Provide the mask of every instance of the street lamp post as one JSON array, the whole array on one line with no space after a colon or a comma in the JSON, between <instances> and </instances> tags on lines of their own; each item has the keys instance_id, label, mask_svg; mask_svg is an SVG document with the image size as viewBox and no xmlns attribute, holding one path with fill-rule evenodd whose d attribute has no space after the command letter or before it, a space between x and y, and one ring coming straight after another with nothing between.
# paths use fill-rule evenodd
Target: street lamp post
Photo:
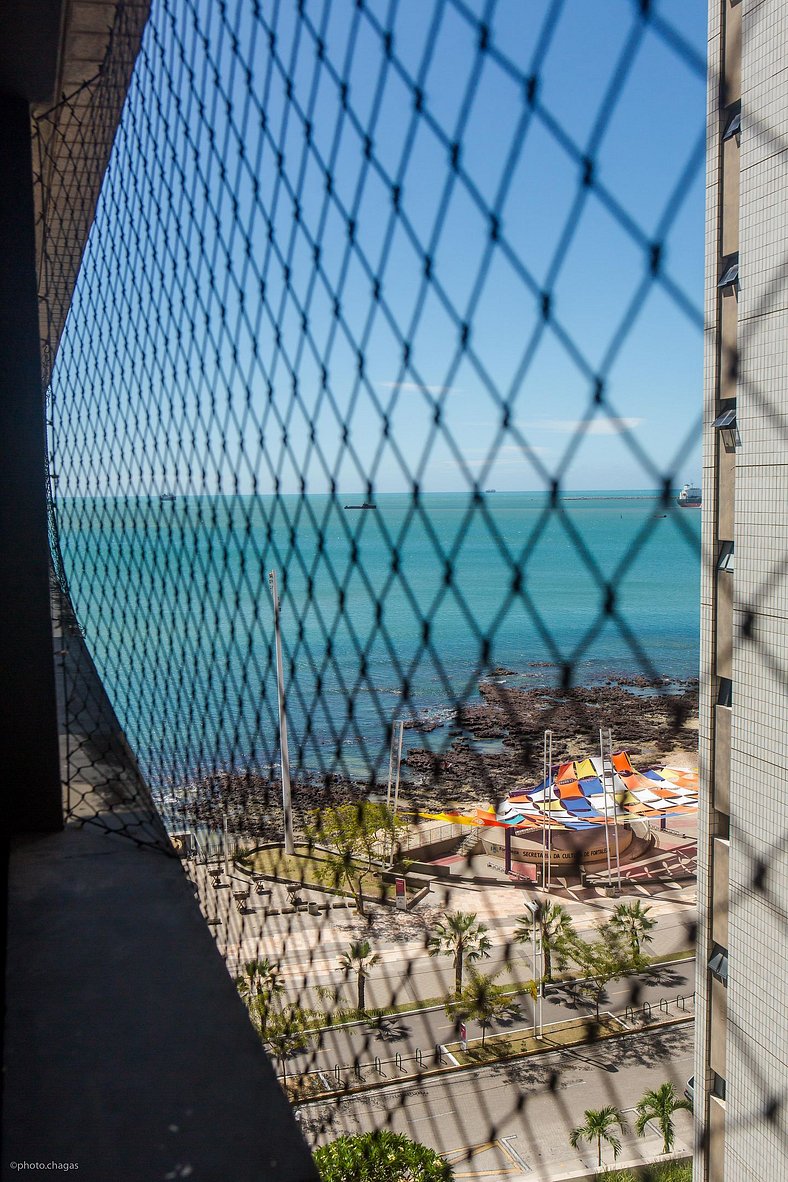
<instances>
[{"instance_id":1,"label":"street lamp post","mask_svg":"<svg viewBox=\"0 0 788 1182\"><path fill-rule=\"evenodd\" d=\"M283 672L279 601L276 572L271 570L268 577L273 601L277 676L282 790L282 800L284 823L284 835L285 853L291 856L294 852L294 845L291 789Z\"/></svg>"},{"instance_id":2,"label":"street lamp post","mask_svg":"<svg viewBox=\"0 0 788 1182\"><path fill-rule=\"evenodd\" d=\"M398 806L401 770L401 761L403 740L404 724L402 720L395 720L392 726L389 769L389 776L387 796L387 810L391 808L392 786L392 777L394 781L393 808L392 820L390 863L393 864L395 839L394 831ZM396 773L393 777L395 751L396 749Z\"/></svg>"},{"instance_id":3,"label":"street lamp post","mask_svg":"<svg viewBox=\"0 0 788 1182\"><path fill-rule=\"evenodd\" d=\"M542 801L544 822L542 832L543 843L542 852L542 880L541 885L544 890L549 890L551 885L552 849L552 835L551 826L552 814L551 807L553 790L552 786L553 732L546 728L543 739L543 797Z\"/></svg>"},{"instance_id":4,"label":"street lamp post","mask_svg":"<svg viewBox=\"0 0 788 1182\"><path fill-rule=\"evenodd\" d=\"M535 984L537 980L537 926L541 920L542 906L541 902L525 900L524 904L532 917L532 961ZM533 1036L541 1038L543 1034L543 972L539 971L538 976L537 997L533 999ZM537 1002L538 1004L538 1023L537 1020ZM539 951L541 955L541 939Z\"/></svg>"}]
</instances>

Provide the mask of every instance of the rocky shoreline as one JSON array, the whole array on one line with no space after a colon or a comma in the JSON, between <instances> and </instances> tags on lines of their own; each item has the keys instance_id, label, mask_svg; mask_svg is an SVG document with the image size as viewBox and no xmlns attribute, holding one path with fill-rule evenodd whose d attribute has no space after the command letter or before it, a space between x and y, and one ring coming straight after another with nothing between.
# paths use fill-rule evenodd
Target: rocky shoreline
<instances>
[{"instance_id":1,"label":"rocky shoreline","mask_svg":"<svg viewBox=\"0 0 788 1182\"><path fill-rule=\"evenodd\" d=\"M697 746L698 682L651 682L641 677L614 680L602 685L561 690L555 687L521 688L505 684L514 671L498 667L479 686L481 700L410 721L408 729L427 734L441 726L449 725L449 744L440 755L423 748L411 748L403 761L413 778L402 785L401 799L405 808L439 809L456 803L483 803L502 797L519 782L541 779L544 729L553 730L553 761L598 754L599 727L611 727L613 750L626 749L641 768L657 765L679 752L691 753ZM186 786L185 801L178 809L187 821L219 829L226 809L230 829L270 840L282 833L280 780L245 768L218 771ZM293 782L294 819L300 827L312 809L364 798L380 786L338 775L304 774ZM497 749L491 751L475 741L497 741Z\"/></svg>"},{"instance_id":2,"label":"rocky shoreline","mask_svg":"<svg viewBox=\"0 0 788 1182\"><path fill-rule=\"evenodd\" d=\"M643 678L631 678L591 687L575 687L563 692L553 687L524 689L486 680L479 685L482 702L466 704L456 712L456 726L465 733L456 737L446 751L438 755L422 748L409 751L406 765L423 780L441 787L441 796L452 790L464 793L480 781L489 796L502 796L520 779L541 777L544 730L553 731L553 761L597 754L600 727L610 727L614 750L625 749L644 766L657 764L677 750L691 750L697 746L698 681L678 683L650 682ZM500 752L479 751L466 736L484 740L501 740Z\"/></svg>"}]
</instances>

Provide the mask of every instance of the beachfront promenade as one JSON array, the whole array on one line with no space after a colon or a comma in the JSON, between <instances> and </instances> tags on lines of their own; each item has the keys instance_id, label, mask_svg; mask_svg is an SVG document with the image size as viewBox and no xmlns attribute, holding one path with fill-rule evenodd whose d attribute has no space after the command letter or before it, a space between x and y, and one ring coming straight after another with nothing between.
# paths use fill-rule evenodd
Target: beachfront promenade
<instances>
[{"instance_id":1,"label":"beachfront promenade","mask_svg":"<svg viewBox=\"0 0 788 1182\"><path fill-rule=\"evenodd\" d=\"M380 959L365 984L368 1011L396 1004L398 1013L329 1025L317 1020L304 1045L286 1058L287 1078L319 1093L295 1106L307 1142L312 1148L339 1135L386 1127L418 1139L440 1152L463 1179L562 1180L594 1164L593 1147L571 1148L568 1137L586 1108L614 1104L629 1122L622 1138L622 1161L641 1162L659 1157L662 1141L654 1127L641 1139L634 1134L634 1105L644 1092L671 1080L680 1095L692 1071L695 958L674 959L691 949L696 912L694 881L654 883L631 882L617 899L591 891L558 889L552 897L566 908L579 935L588 938L620 901L647 903L656 922L648 954L665 962L638 976L609 981L600 1009L618 1015L619 1036L551 1051L559 1023L593 1014L593 1005L559 982L548 988L542 1007L545 1051L528 1057L457 1070L458 1033L440 1002L454 988L451 958L429 956L426 940L435 923L449 911L475 912L492 939L491 955L476 966L505 986L526 982L542 970L531 958L531 945L512 939L526 902L545 895L523 886L462 881L439 882L410 912L370 902L363 917L343 899L307 894L333 905L317 914L293 908L285 883L265 882L266 894L237 899L249 887L249 877L231 863L191 861L185 865L230 973L240 973L246 961L265 957L279 965L284 991L280 1001L332 1015L356 1006L356 976L346 977L338 960L353 940L366 939ZM518 994L511 1012L486 1037L532 1031L534 1006L529 996ZM692 1145L691 1115L678 1113L676 1150L686 1156ZM469 1020L468 1037L478 1049L480 1026ZM440 1073L432 1076L436 1048L440 1048ZM281 1080L283 1064L278 1058L274 1063Z\"/></svg>"},{"instance_id":2,"label":"beachfront promenade","mask_svg":"<svg viewBox=\"0 0 788 1182\"><path fill-rule=\"evenodd\" d=\"M367 980L367 1008L442 999L453 987L453 972L450 958L429 956L426 945L431 926L447 911L474 912L488 927L492 944L491 955L478 966L486 974L497 974L500 985L526 981L535 976L530 944L514 943L513 936L526 899L545 897L539 893L503 883L500 887L470 883L435 883L432 891L412 911L402 912L389 905L368 904L365 917L342 905L312 916L307 910L265 915L265 908L288 909L288 899L285 884L271 884L271 896L251 895L240 914L233 894L248 889L249 878L230 865L230 883L216 887L210 871L218 866L189 862L187 868L206 917L211 921L218 947L234 976L248 960L264 957L279 964L288 999L314 1011L355 1006L355 979L346 979L337 959L354 939L367 939L380 958ZM648 952L659 958L673 956L692 947L695 916L695 883L688 882L651 889L647 897L640 886L616 899L600 896L576 900L558 893L554 897L566 907L580 935L589 936L595 925L606 920L618 902L638 900L649 905L657 923ZM337 1001L328 1003L318 990L337 989Z\"/></svg>"}]
</instances>

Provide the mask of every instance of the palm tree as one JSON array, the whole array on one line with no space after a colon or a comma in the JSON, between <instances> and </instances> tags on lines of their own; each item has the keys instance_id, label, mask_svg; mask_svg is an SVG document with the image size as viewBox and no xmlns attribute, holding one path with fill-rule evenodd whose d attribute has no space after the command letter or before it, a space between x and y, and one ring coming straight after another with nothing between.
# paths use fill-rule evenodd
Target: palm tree
<instances>
[{"instance_id":1,"label":"palm tree","mask_svg":"<svg viewBox=\"0 0 788 1182\"><path fill-rule=\"evenodd\" d=\"M658 1125L663 1138L663 1153L667 1154L672 1149L675 1136L673 1113L678 1110L692 1110L692 1105L687 1099L677 1094L672 1082L666 1082L656 1089L645 1092L643 1096L636 1106L637 1119L635 1127L638 1135L643 1137L649 1120Z\"/></svg>"},{"instance_id":2,"label":"palm tree","mask_svg":"<svg viewBox=\"0 0 788 1182\"><path fill-rule=\"evenodd\" d=\"M479 922L475 913L449 912L445 918L437 923L429 938L428 947L431 956L445 955L453 957L455 974L455 996L459 996L462 991L464 965L474 963L490 955L491 942L485 925Z\"/></svg>"},{"instance_id":3,"label":"palm tree","mask_svg":"<svg viewBox=\"0 0 788 1182\"><path fill-rule=\"evenodd\" d=\"M538 922L540 927L541 945L544 968L544 981L552 982L552 972L553 954L562 959L568 943L574 935L574 927L570 915L562 905L546 902L541 908ZM525 944L530 943L532 936L532 922L527 914L518 919L514 935L515 941Z\"/></svg>"},{"instance_id":4,"label":"palm tree","mask_svg":"<svg viewBox=\"0 0 788 1182\"><path fill-rule=\"evenodd\" d=\"M500 1017L507 1009L511 1003L501 986L496 985L492 977L474 973L458 998L448 1003L446 1008L449 1015L463 1020L467 1018L478 1021L482 1028L482 1049L485 1042L486 1030L496 1018Z\"/></svg>"},{"instance_id":5,"label":"palm tree","mask_svg":"<svg viewBox=\"0 0 788 1182\"><path fill-rule=\"evenodd\" d=\"M656 921L650 914L651 908L638 901L634 903L620 903L614 910L608 925L609 929L621 939L629 944L632 960L636 962L640 959L642 946L652 942L653 937L649 934L656 925Z\"/></svg>"},{"instance_id":6,"label":"palm tree","mask_svg":"<svg viewBox=\"0 0 788 1182\"><path fill-rule=\"evenodd\" d=\"M249 1007L257 995L261 993L281 993L284 987L280 979L280 967L278 962L274 963L266 957L261 959L253 959L248 961L243 965L241 974L234 979L241 997L245 999Z\"/></svg>"},{"instance_id":7,"label":"palm tree","mask_svg":"<svg viewBox=\"0 0 788 1182\"><path fill-rule=\"evenodd\" d=\"M603 1140L612 1147L615 1161L621 1149L621 1142L613 1130L617 1127L624 1131L626 1127L623 1117L619 1109L613 1106L608 1106L599 1110L588 1110L584 1112L585 1121L583 1125L572 1130L569 1140L572 1147L577 1148L580 1141L584 1140L591 1142L596 1139L598 1154L598 1167L602 1166L602 1144Z\"/></svg>"},{"instance_id":8,"label":"palm tree","mask_svg":"<svg viewBox=\"0 0 788 1182\"><path fill-rule=\"evenodd\" d=\"M275 1023L266 1034L265 1041L272 1053L279 1058L282 1070L283 1083L287 1081L287 1058L299 1050L303 1049L306 1044L308 1033L306 1026L307 1014L294 1006L290 1006L279 1014Z\"/></svg>"},{"instance_id":9,"label":"palm tree","mask_svg":"<svg viewBox=\"0 0 788 1182\"><path fill-rule=\"evenodd\" d=\"M372 951L369 940L358 940L351 943L346 952L339 956L340 967L344 969L346 976L353 970L357 975L357 1008L362 1014L365 1010L365 991L366 979L370 974L370 970L381 961L378 953Z\"/></svg>"},{"instance_id":10,"label":"palm tree","mask_svg":"<svg viewBox=\"0 0 788 1182\"><path fill-rule=\"evenodd\" d=\"M236 978L236 984L241 996L245 1000L251 1016L259 1027L261 1034L265 1035L270 1010L274 999L284 991L284 985L280 977L280 967L278 962L272 962L268 957L247 961L243 966L243 973Z\"/></svg>"}]
</instances>

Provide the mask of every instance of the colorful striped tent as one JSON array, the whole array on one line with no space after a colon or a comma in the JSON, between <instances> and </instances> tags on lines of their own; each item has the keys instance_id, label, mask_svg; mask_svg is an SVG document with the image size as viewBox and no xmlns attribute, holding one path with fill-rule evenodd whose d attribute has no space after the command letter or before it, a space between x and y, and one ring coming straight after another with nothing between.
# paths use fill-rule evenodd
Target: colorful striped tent
<instances>
[{"instance_id":1,"label":"colorful striped tent","mask_svg":"<svg viewBox=\"0 0 788 1182\"><path fill-rule=\"evenodd\" d=\"M644 820L695 813L698 805L698 771L665 767L640 773L633 768L626 751L612 755L613 772L608 771L607 784L603 789L601 760L588 758L555 765L547 781L530 788L515 789L496 811L477 809L470 813L448 812L419 814L424 817L474 826L492 825L515 828L519 830L553 828L568 830L583 830L615 821Z\"/></svg>"}]
</instances>

